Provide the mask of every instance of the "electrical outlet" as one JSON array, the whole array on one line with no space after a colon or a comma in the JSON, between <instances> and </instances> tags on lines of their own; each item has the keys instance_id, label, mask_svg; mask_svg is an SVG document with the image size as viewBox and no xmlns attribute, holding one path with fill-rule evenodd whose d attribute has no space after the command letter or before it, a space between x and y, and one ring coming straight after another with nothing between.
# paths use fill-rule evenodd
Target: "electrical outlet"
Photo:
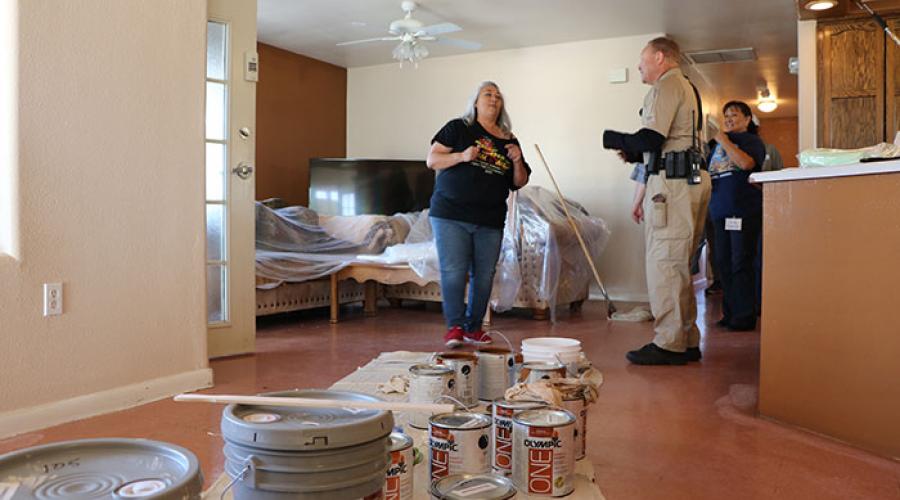
<instances>
[{"instance_id":1,"label":"electrical outlet","mask_svg":"<svg viewBox=\"0 0 900 500\"><path fill-rule=\"evenodd\" d=\"M63 287L62 283L46 283L43 285L44 299L44 316L61 315L63 312Z\"/></svg>"}]
</instances>

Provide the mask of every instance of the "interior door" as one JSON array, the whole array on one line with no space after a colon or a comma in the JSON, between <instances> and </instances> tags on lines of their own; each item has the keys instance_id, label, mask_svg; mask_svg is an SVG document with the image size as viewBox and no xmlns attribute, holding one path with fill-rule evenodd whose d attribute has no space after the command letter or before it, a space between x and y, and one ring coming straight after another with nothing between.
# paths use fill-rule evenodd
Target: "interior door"
<instances>
[{"instance_id":1,"label":"interior door","mask_svg":"<svg viewBox=\"0 0 900 500\"><path fill-rule=\"evenodd\" d=\"M253 162L255 155L256 30L257 0L208 0L206 98L206 183L208 356L216 357L253 352L255 348L254 197L255 189Z\"/></svg>"}]
</instances>

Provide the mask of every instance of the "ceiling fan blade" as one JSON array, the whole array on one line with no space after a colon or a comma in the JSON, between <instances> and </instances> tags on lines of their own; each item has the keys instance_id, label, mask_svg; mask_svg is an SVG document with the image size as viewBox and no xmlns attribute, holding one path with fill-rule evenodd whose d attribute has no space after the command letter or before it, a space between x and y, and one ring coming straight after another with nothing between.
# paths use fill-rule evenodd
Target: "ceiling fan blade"
<instances>
[{"instance_id":1,"label":"ceiling fan blade","mask_svg":"<svg viewBox=\"0 0 900 500\"><path fill-rule=\"evenodd\" d=\"M436 35L455 32L461 31L463 29L457 25L447 22L449 23L442 23L426 26L416 32L416 36L429 35Z\"/></svg>"},{"instance_id":2,"label":"ceiling fan blade","mask_svg":"<svg viewBox=\"0 0 900 500\"><path fill-rule=\"evenodd\" d=\"M336 46L344 46L365 43L383 41L396 41L402 38L398 36L393 37L382 37L366 39L345 42L337 43Z\"/></svg>"},{"instance_id":3,"label":"ceiling fan blade","mask_svg":"<svg viewBox=\"0 0 900 500\"><path fill-rule=\"evenodd\" d=\"M448 38L438 38L434 41L441 44L453 46L469 50L479 50L482 46L482 44L475 42L464 40Z\"/></svg>"}]
</instances>

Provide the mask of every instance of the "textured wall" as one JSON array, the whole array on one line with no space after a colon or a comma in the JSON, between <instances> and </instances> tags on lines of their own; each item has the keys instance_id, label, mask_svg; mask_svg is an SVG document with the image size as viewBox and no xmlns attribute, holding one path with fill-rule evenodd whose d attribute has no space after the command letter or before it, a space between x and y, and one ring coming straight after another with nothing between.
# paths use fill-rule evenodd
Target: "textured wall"
<instances>
[{"instance_id":1,"label":"textured wall","mask_svg":"<svg viewBox=\"0 0 900 500\"><path fill-rule=\"evenodd\" d=\"M203 121L206 3L176 0L92 1L20 0L19 109L18 217L21 252L15 257L0 254L0 412L25 408L207 367L205 334ZM63 281L65 310L62 316L42 318L42 282Z\"/></svg>"},{"instance_id":2,"label":"textured wall","mask_svg":"<svg viewBox=\"0 0 900 500\"><path fill-rule=\"evenodd\" d=\"M309 158L318 157L344 157L346 149L346 101L347 69L339 67L260 43L258 49L260 60L260 79L257 90L256 198L260 200L272 197L281 197L291 204L308 205Z\"/></svg>"},{"instance_id":3,"label":"textured wall","mask_svg":"<svg viewBox=\"0 0 900 500\"><path fill-rule=\"evenodd\" d=\"M627 178L631 169L610 152L602 149L602 131L607 128L633 132L640 127L638 111L649 87L642 84L636 66L641 48L655 35L589 41L424 60L417 70L401 69L395 64L350 69L348 80L348 157L424 159L432 136L447 120L460 115L477 84L483 80L495 80L504 92L516 135L522 141L524 152L534 171L531 183L554 189L533 148L539 143L564 194L584 205L591 214L604 218L613 234L600 263L600 273L613 297L646 301L643 230L629 219L634 183ZM628 67L629 81L624 84L607 83L608 70ZM718 102L713 92L704 92L704 98L712 99L703 109L712 110ZM704 90L700 78L694 80Z\"/></svg>"}]
</instances>

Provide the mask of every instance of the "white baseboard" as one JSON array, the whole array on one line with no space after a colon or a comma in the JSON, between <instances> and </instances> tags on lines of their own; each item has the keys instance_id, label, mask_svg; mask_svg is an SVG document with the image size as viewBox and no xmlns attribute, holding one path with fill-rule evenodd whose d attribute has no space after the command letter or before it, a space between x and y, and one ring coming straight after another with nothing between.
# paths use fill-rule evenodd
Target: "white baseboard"
<instances>
[{"instance_id":1,"label":"white baseboard","mask_svg":"<svg viewBox=\"0 0 900 500\"><path fill-rule=\"evenodd\" d=\"M135 384L115 388L42 405L0 413L0 439L102 414L113 412L169 397L182 392L211 387L213 383L213 369L206 368L155 379Z\"/></svg>"}]
</instances>

